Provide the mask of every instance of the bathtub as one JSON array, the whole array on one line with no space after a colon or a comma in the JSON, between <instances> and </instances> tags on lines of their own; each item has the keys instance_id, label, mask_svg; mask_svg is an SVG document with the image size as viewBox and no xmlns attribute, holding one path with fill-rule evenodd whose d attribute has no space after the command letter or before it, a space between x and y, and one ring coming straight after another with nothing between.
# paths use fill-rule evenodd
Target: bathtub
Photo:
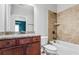
<instances>
[{"instance_id":1,"label":"bathtub","mask_svg":"<svg viewBox=\"0 0 79 59\"><path fill-rule=\"evenodd\" d=\"M66 42L59 40L58 39L56 43L53 43L53 46L54 44L57 48L58 49L57 52L58 55L79 55L79 45L71 43Z\"/></svg>"}]
</instances>

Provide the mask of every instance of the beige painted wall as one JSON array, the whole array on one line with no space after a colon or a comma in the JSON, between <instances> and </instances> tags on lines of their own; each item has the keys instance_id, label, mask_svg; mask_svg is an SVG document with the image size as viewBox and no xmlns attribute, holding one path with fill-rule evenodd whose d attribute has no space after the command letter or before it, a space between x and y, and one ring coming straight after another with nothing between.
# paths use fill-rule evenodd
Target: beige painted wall
<instances>
[{"instance_id":1,"label":"beige painted wall","mask_svg":"<svg viewBox=\"0 0 79 59\"><path fill-rule=\"evenodd\" d=\"M57 14L57 21L60 25L60 27L59 25L57 29L58 39L62 40L73 43L79 44L79 5L77 5L75 6L70 8L64 11Z\"/></svg>"},{"instance_id":2,"label":"beige painted wall","mask_svg":"<svg viewBox=\"0 0 79 59\"><path fill-rule=\"evenodd\" d=\"M57 37L57 31L56 26L55 28L54 23L58 22L57 21L57 14L51 11L48 11L48 39L49 41L54 39L53 38L53 37L57 38L56 35ZM54 34L53 36L52 31L55 31L56 33L56 34Z\"/></svg>"}]
</instances>

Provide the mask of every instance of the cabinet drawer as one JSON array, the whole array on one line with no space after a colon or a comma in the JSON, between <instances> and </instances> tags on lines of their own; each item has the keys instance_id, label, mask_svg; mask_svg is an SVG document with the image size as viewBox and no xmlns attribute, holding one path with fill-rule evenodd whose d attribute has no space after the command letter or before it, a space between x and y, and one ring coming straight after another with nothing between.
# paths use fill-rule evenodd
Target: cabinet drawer
<instances>
[{"instance_id":1,"label":"cabinet drawer","mask_svg":"<svg viewBox=\"0 0 79 59\"><path fill-rule=\"evenodd\" d=\"M0 43L0 48L2 48L14 46L16 45L16 41L14 40L1 40Z\"/></svg>"},{"instance_id":2,"label":"cabinet drawer","mask_svg":"<svg viewBox=\"0 0 79 59\"><path fill-rule=\"evenodd\" d=\"M1 50L1 55L23 55L23 48L19 46L19 47L10 48L6 48Z\"/></svg>"},{"instance_id":3,"label":"cabinet drawer","mask_svg":"<svg viewBox=\"0 0 79 59\"><path fill-rule=\"evenodd\" d=\"M32 43L32 40L31 42L32 38L28 37L30 38L22 38L19 40L19 44L23 44Z\"/></svg>"},{"instance_id":4,"label":"cabinet drawer","mask_svg":"<svg viewBox=\"0 0 79 59\"><path fill-rule=\"evenodd\" d=\"M34 36L32 41L35 42L40 41L40 36Z\"/></svg>"}]
</instances>

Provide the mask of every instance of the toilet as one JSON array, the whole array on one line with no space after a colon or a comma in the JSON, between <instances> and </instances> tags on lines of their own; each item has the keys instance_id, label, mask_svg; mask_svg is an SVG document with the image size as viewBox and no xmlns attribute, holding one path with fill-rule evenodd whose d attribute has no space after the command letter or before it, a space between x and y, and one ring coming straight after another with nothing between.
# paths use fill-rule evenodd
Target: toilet
<instances>
[{"instance_id":1,"label":"toilet","mask_svg":"<svg viewBox=\"0 0 79 59\"><path fill-rule=\"evenodd\" d=\"M48 55L57 55L57 49L55 45L52 44L54 43L49 44L48 45L46 40L49 38L41 38L41 42L43 39L42 45L43 49L47 56ZM44 42L44 40L45 40L45 41ZM43 45L43 43L44 43L44 44ZM45 43L46 43L46 44L45 45Z\"/></svg>"}]
</instances>

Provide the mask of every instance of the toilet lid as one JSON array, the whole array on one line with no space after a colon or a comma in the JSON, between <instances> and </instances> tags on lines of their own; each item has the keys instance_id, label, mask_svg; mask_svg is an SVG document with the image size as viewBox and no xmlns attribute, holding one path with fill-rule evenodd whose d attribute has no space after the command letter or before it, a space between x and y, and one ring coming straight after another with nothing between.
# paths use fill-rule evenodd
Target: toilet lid
<instances>
[{"instance_id":1,"label":"toilet lid","mask_svg":"<svg viewBox=\"0 0 79 59\"><path fill-rule=\"evenodd\" d=\"M58 49L54 46L49 44L44 46L46 49L52 50L56 50Z\"/></svg>"}]
</instances>

